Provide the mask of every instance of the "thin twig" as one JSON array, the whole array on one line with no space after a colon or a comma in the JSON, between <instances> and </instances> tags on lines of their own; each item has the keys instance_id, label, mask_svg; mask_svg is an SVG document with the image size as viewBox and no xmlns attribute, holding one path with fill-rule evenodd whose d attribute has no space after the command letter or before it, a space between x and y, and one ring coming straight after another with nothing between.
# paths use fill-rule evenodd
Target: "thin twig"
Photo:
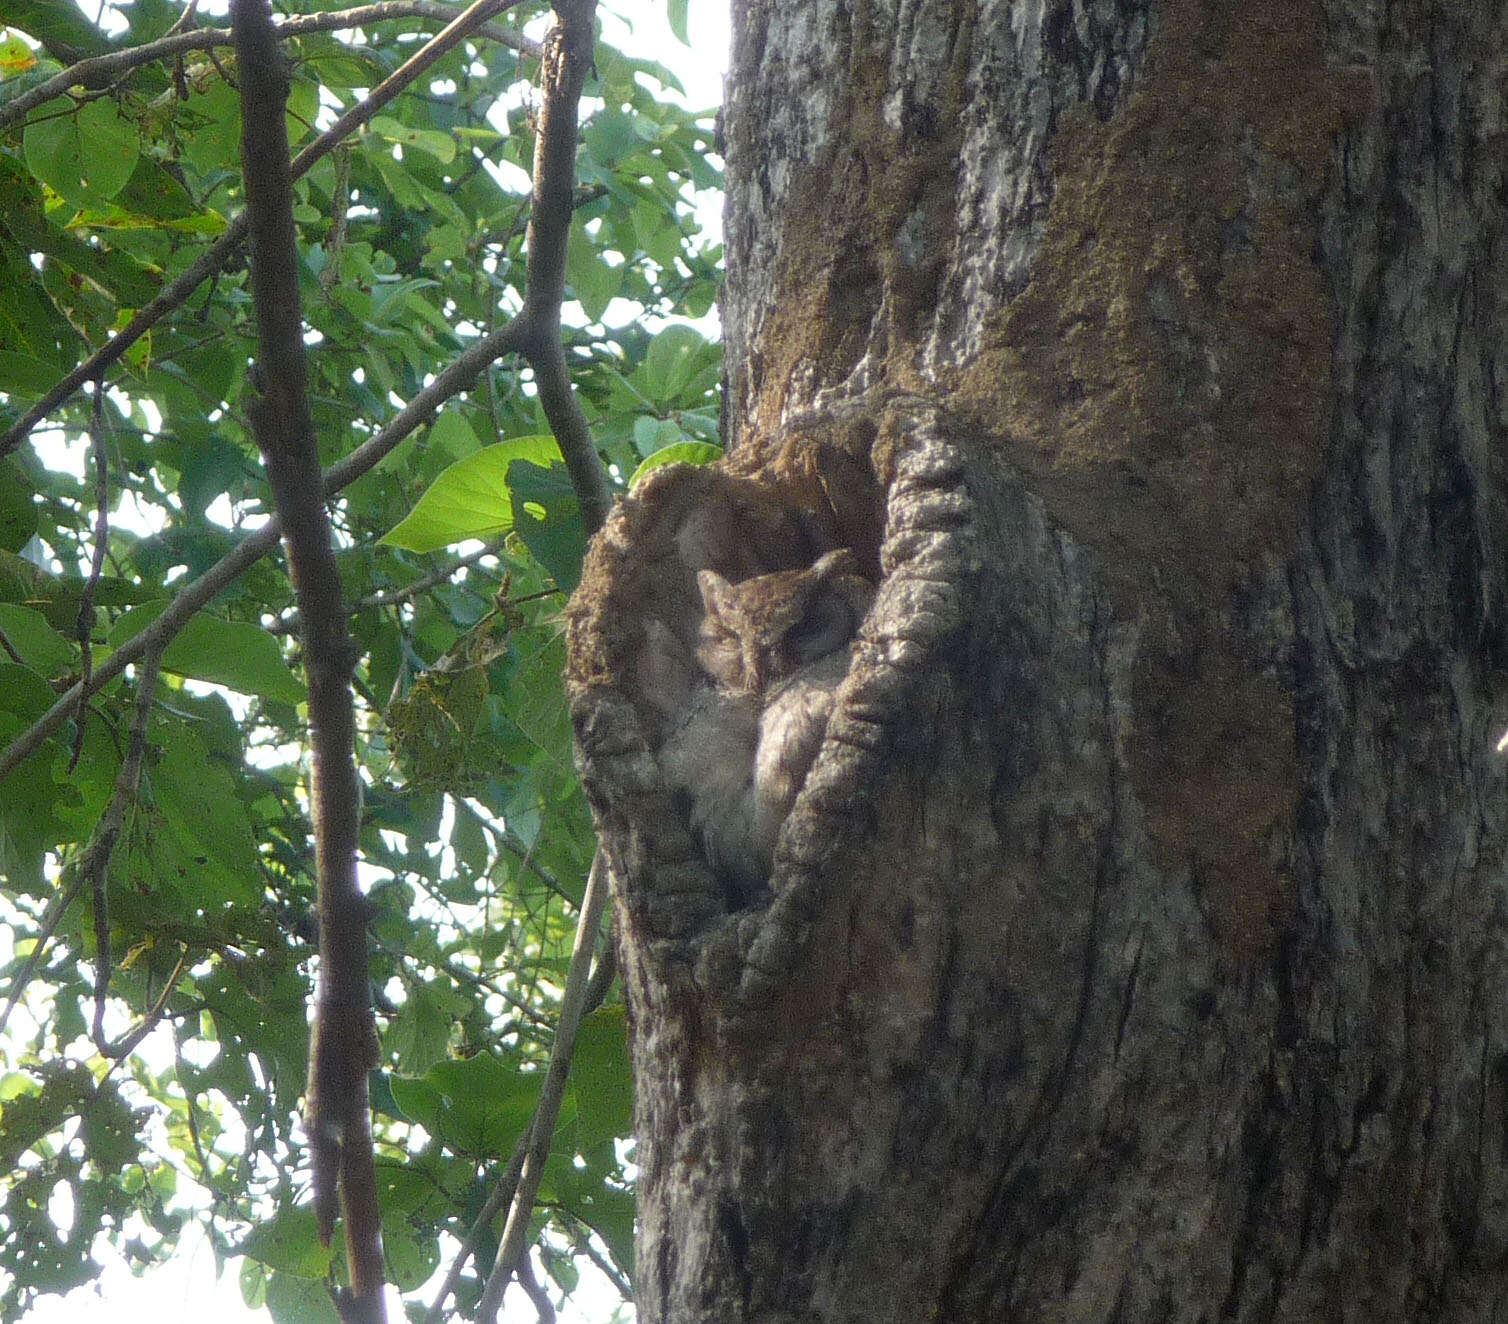
<instances>
[{"instance_id":1,"label":"thin twig","mask_svg":"<svg viewBox=\"0 0 1508 1324\"><path fill-rule=\"evenodd\" d=\"M559 1013L557 1033L531 1130L529 1145L497 1254L479 1303L477 1317L484 1324L493 1324L500 1310L508 1284L524 1252L529 1223L552 1140L590 982L590 968L608 892L606 857L599 849L589 873Z\"/></svg>"},{"instance_id":2,"label":"thin twig","mask_svg":"<svg viewBox=\"0 0 1508 1324\"><path fill-rule=\"evenodd\" d=\"M104 570L109 534L109 470L103 435L104 423L103 412L104 384L101 376L94 384L89 437L95 472L95 527L90 569L81 593L75 628L76 635L81 651L81 681L87 689L93 662L92 637L95 620L95 595ZM69 775L75 770L82 752L86 729L86 704L81 695L76 720L75 740L68 765Z\"/></svg>"},{"instance_id":3,"label":"thin twig","mask_svg":"<svg viewBox=\"0 0 1508 1324\"><path fill-rule=\"evenodd\" d=\"M53 899L44 916L32 951L24 965L12 981L4 1009L0 1013L0 1037L4 1034L9 1018L42 961L48 945L64 914L81 891L85 880L82 873L76 872L73 878Z\"/></svg>"},{"instance_id":4,"label":"thin twig","mask_svg":"<svg viewBox=\"0 0 1508 1324\"><path fill-rule=\"evenodd\" d=\"M96 947L92 1036L99 1051L107 1058L123 1058L148 1033L161 1013L161 1005L134 1030L112 1045L106 1038L103 1025L112 966L107 883L110 862L125 821L127 810L136 803L151 713L160 670L160 653L148 653L137 670L137 694L126 755L119 769L111 799L77 865L78 878L91 886ZM162 1006L176 979L176 974L163 995Z\"/></svg>"},{"instance_id":5,"label":"thin twig","mask_svg":"<svg viewBox=\"0 0 1508 1324\"><path fill-rule=\"evenodd\" d=\"M466 1235L425 1317L425 1324L439 1324L444 1317L444 1307L455 1288L466 1265L475 1253L478 1245L486 1235L492 1221L500 1211L512 1204L528 1148L530 1131L527 1127L516 1143L510 1159Z\"/></svg>"},{"instance_id":6,"label":"thin twig","mask_svg":"<svg viewBox=\"0 0 1508 1324\"><path fill-rule=\"evenodd\" d=\"M115 80L134 69L156 61L234 44L230 28L206 27L171 34L141 45L84 59L21 94L0 109L0 133L25 117L32 109L80 85L99 86ZM299 16L288 19L274 28L280 41L316 32L344 30L400 18L420 18L449 23L461 10L438 0L388 0L347 10ZM489 23L475 29L475 34L536 59L540 56L539 44L526 37Z\"/></svg>"},{"instance_id":7,"label":"thin twig","mask_svg":"<svg viewBox=\"0 0 1508 1324\"><path fill-rule=\"evenodd\" d=\"M165 315L180 306L203 281L217 274L247 235L247 219L244 211L206 251L144 306L121 331L67 375L0 437L0 458L10 453L28 436L32 428L87 381L97 378ZM474 32L475 27L517 0L478 0L361 101L351 108L302 150L290 165L291 175L296 180L415 81L438 60Z\"/></svg>"}]
</instances>

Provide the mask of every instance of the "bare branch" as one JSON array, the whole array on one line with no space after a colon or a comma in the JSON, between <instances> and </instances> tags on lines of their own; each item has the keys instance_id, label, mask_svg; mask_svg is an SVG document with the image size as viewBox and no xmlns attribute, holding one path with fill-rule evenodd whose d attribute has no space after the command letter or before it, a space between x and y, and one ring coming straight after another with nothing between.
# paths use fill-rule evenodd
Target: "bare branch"
<instances>
[{"instance_id":1,"label":"bare branch","mask_svg":"<svg viewBox=\"0 0 1508 1324\"><path fill-rule=\"evenodd\" d=\"M209 27L177 32L157 40L126 49L84 59L14 98L0 109L0 133L24 118L32 109L79 86L101 86L147 64L193 52L233 45L232 32L229 28ZM280 41L314 32L345 30L388 20L411 17L450 23L461 11L438 0L386 0L346 10L298 16L277 25L275 31ZM473 29L476 35L512 48L531 58L540 58L541 46L527 37L489 23Z\"/></svg>"},{"instance_id":2,"label":"bare branch","mask_svg":"<svg viewBox=\"0 0 1508 1324\"><path fill-rule=\"evenodd\" d=\"M560 309L564 294L565 263L574 201L577 119L580 95L592 63L595 0L556 0L556 21L545 38L541 73L544 89L534 156L533 203L528 224L525 308L519 320L527 333L524 352L534 370L540 401L564 457L588 532L596 531L611 507L611 492L583 413L573 394L560 331Z\"/></svg>"},{"instance_id":3,"label":"bare branch","mask_svg":"<svg viewBox=\"0 0 1508 1324\"><path fill-rule=\"evenodd\" d=\"M590 966L608 892L607 863L600 849L594 858L580 912L572 956L561 1001L556 1038L530 1135L528 1150L493 1267L483 1291L477 1317L484 1324L492 1324L500 1310L507 1285L523 1255L529 1223L567 1080L576 1038L590 986Z\"/></svg>"},{"instance_id":4,"label":"bare branch","mask_svg":"<svg viewBox=\"0 0 1508 1324\"><path fill-rule=\"evenodd\" d=\"M520 1258L517 1268L517 1275L520 1285L535 1307L536 1315L541 1324L556 1324L557 1314L547 1292L536 1278L530 1258L527 1253Z\"/></svg>"},{"instance_id":5,"label":"bare branch","mask_svg":"<svg viewBox=\"0 0 1508 1324\"><path fill-rule=\"evenodd\" d=\"M244 213L231 222L222 236L180 275L148 302L121 331L64 378L0 437L0 458L17 448L43 418L87 381L96 379L164 316L181 305L203 281L218 273L247 235L247 220ZM363 125L485 21L517 0L477 0L365 98L342 115L298 154L290 166L292 178L299 178L357 128Z\"/></svg>"},{"instance_id":6,"label":"bare branch","mask_svg":"<svg viewBox=\"0 0 1508 1324\"><path fill-rule=\"evenodd\" d=\"M366 1076L379 1060L367 975L366 905L357 879L360 785L355 762L355 717L351 678L354 658L327 511L314 426L309 407L285 108L289 82L267 0L231 0L242 105L242 152L253 294L258 334L258 395L247 408L282 522L290 573L299 606L304 662L309 688L312 810L319 898L320 967L310 1059L306 1126L313 1156L314 1204L321 1241L331 1241L338 1206L342 1212L350 1290L336 1297L342 1318L352 1324L380 1324L385 1320L384 1269Z\"/></svg>"},{"instance_id":7,"label":"bare branch","mask_svg":"<svg viewBox=\"0 0 1508 1324\"><path fill-rule=\"evenodd\" d=\"M170 979L157 1006L131 1031L113 1044L106 1039L103 1025L112 966L107 887L108 869L129 808L136 803L151 711L159 676L160 653L148 653L137 670L137 693L126 755L119 769L111 799L76 867L80 884L87 882L91 889L96 946L92 1038L101 1055L114 1060L126 1056L155 1024L176 981L176 974Z\"/></svg>"},{"instance_id":8,"label":"bare branch","mask_svg":"<svg viewBox=\"0 0 1508 1324\"><path fill-rule=\"evenodd\" d=\"M439 1324L444 1317L444 1307L460 1278L465 1266L469 1262L498 1212L512 1203L528 1148L529 1132L528 1128L518 1139L508 1163L463 1241L425 1317L425 1324Z\"/></svg>"}]
</instances>

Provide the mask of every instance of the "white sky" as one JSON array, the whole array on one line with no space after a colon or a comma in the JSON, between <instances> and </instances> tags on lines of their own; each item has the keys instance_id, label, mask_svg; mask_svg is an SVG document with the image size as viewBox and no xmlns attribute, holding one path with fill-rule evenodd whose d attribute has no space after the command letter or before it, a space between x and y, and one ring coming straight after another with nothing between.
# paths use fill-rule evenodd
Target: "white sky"
<instances>
[{"instance_id":1,"label":"white sky","mask_svg":"<svg viewBox=\"0 0 1508 1324\"><path fill-rule=\"evenodd\" d=\"M217 1281L213 1251L200 1235L187 1234L178 1255L167 1265L138 1279L120 1260L108 1262L100 1280L65 1297L45 1296L18 1324L85 1324L106 1310L111 1324L174 1324L178 1321L214 1320L216 1324L268 1324L266 1311L250 1311L241 1300L234 1262ZM708 109L720 103L729 42L727 0L702 0L689 6L690 48L683 46L670 32L662 0L619 0L623 8L637 10L631 25L602 10L606 36L622 49L658 61L673 70L686 86L686 104L693 109ZM601 1324L610 1318L618 1298L610 1290L591 1291L588 1265L577 1298L560 1313L561 1324ZM531 1324L536 1314L517 1286L510 1290L503 1318L510 1324ZM395 1292L389 1298L389 1320L396 1324L405 1317Z\"/></svg>"}]
</instances>

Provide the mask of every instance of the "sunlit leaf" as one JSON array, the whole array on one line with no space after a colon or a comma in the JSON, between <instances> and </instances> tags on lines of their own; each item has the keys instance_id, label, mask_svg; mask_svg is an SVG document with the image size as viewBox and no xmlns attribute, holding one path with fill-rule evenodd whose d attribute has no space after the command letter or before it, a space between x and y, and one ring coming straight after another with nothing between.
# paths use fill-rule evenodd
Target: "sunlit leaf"
<instances>
[{"instance_id":1,"label":"sunlit leaf","mask_svg":"<svg viewBox=\"0 0 1508 1324\"><path fill-rule=\"evenodd\" d=\"M507 480L509 466L519 459L546 465L560 460L559 447L551 435L530 435L489 446L447 468L420 498L410 513L381 540L385 543L417 552L431 551L468 538L488 538L512 529L514 521L513 501Z\"/></svg>"},{"instance_id":2,"label":"sunlit leaf","mask_svg":"<svg viewBox=\"0 0 1508 1324\"><path fill-rule=\"evenodd\" d=\"M695 465L705 465L713 462L723 455L723 448L714 444L688 441L669 445L647 456L634 471L628 483L631 489L649 472L670 463L683 463Z\"/></svg>"}]
</instances>

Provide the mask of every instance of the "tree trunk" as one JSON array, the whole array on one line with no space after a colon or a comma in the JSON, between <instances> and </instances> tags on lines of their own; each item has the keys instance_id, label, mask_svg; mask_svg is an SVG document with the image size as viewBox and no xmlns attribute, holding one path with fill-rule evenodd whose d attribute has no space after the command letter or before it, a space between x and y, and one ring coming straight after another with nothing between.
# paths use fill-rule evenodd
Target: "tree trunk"
<instances>
[{"instance_id":1,"label":"tree trunk","mask_svg":"<svg viewBox=\"0 0 1508 1324\"><path fill-rule=\"evenodd\" d=\"M1502 1320L1508 1317L1508 948L1504 779L1505 405L1508 335L1504 170L1508 30L1501 5L1079 0L1029 4L741 0L726 115L730 463L647 482L598 542L572 616L571 684L587 780L614 872L639 1097L639 1318L648 1321ZM653 637L698 641L697 569L736 579L805 566L834 546L851 547L879 585L816 759L778 838L768 890L740 896L718 875L654 756L677 721L644 663Z\"/></svg>"}]
</instances>

